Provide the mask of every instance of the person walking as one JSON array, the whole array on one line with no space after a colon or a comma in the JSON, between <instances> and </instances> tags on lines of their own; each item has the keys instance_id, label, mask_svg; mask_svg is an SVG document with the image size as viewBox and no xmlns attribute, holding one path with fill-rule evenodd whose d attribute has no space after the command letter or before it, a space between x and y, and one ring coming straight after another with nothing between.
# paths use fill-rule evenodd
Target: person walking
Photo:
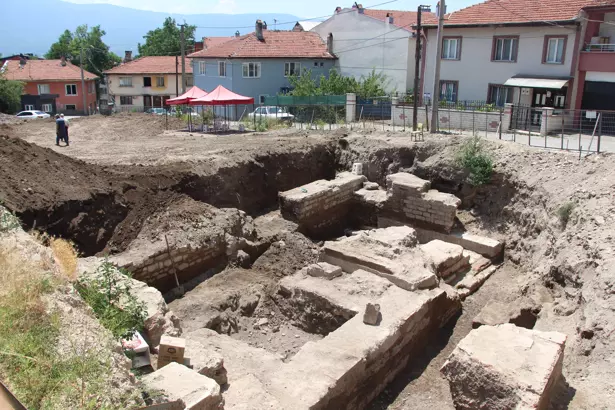
<instances>
[{"instance_id":1,"label":"person walking","mask_svg":"<svg viewBox=\"0 0 615 410\"><path fill-rule=\"evenodd\" d=\"M64 118L64 114L60 114L60 118L64 120L65 126L65 142L68 147L69 143L69 135L68 130L69 132L70 123L68 119Z\"/></svg>"},{"instance_id":2,"label":"person walking","mask_svg":"<svg viewBox=\"0 0 615 410\"><path fill-rule=\"evenodd\" d=\"M56 145L59 146L60 144L59 145L60 140L64 140L67 144L68 146L68 142L66 136L66 127L64 119L59 116L61 115L56 114L55 119L56 117Z\"/></svg>"}]
</instances>

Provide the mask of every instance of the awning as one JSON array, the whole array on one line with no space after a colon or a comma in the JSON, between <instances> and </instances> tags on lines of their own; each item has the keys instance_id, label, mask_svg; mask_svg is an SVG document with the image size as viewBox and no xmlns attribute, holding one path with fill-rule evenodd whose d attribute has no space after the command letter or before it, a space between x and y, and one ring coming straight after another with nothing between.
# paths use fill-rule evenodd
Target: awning
<instances>
[{"instance_id":1,"label":"awning","mask_svg":"<svg viewBox=\"0 0 615 410\"><path fill-rule=\"evenodd\" d=\"M537 88L556 89L560 89L568 84L568 80L566 79L533 78L527 77L512 77L503 84L506 86L528 88Z\"/></svg>"}]
</instances>

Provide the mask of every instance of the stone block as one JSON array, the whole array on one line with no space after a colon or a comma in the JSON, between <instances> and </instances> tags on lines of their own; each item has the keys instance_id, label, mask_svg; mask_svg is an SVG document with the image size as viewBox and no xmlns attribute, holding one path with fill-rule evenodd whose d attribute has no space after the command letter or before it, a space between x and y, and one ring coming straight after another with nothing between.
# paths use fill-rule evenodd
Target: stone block
<instances>
[{"instance_id":1,"label":"stone block","mask_svg":"<svg viewBox=\"0 0 615 410\"><path fill-rule=\"evenodd\" d=\"M214 380L221 386L225 385L228 381L227 376L227 372L224 366L223 356L218 352L212 348L204 346L201 342L188 339L186 342L186 348L185 352L186 360L191 368L197 372Z\"/></svg>"},{"instance_id":2,"label":"stone block","mask_svg":"<svg viewBox=\"0 0 615 410\"><path fill-rule=\"evenodd\" d=\"M410 173L401 172L394 174L388 175L386 178L387 185L387 189L401 189L406 190L417 193L425 192L430 189L431 183L428 181L420 178Z\"/></svg>"},{"instance_id":3,"label":"stone block","mask_svg":"<svg viewBox=\"0 0 615 410\"><path fill-rule=\"evenodd\" d=\"M374 326L379 324L381 320L380 305L376 304L368 303L366 306L365 311L363 317L363 323Z\"/></svg>"},{"instance_id":4,"label":"stone block","mask_svg":"<svg viewBox=\"0 0 615 410\"><path fill-rule=\"evenodd\" d=\"M342 268L325 262L320 262L307 266L307 274L314 277L323 277L330 280L334 278L342 275Z\"/></svg>"},{"instance_id":5,"label":"stone block","mask_svg":"<svg viewBox=\"0 0 615 410\"><path fill-rule=\"evenodd\" d=\"M220 392L220 387L214 380L200 374L195 371L177 363L171 363L163 368L142 377L142 382L150 389L158 391L162 391L169 401L180 401L186 410L218 410L223 408L223 401Z\"/></svg>"},{"instance_id":6,"label":"stone block","mask_svg":"<svg viewBox=\"0 0 615 410\"><path fill-rule=\"evenodd\" d=\"M440 277L447 277L456 270L460 269L464 266L469 264L469 256L464 258L463 253L463 246L452 244L439 240L434 240L420 246L421 251L425 254L434 270ZM459 264L463 259L464 263Z\"/></svg>"},{"instance_id":7,"label":"stone block","mask_svg":"<svg viewBox=\"0 0 615 410\"><path fill-rule=\"evenodd\" d=\"M494 326L483 326L470 332L459 344L451 354L441 369L444 376L449 382L456 409L512 409L525 410L536 409L543 410L548 407L551 393L561 374L566 335L556 332L544 332L517 327L511 324Z\"/></svg>"},{"instance_id":8,"label":"stone block","mask_svg":"<svg viewBox=\"0 0 615 410\"><path fill-rule=\"evenodd\" d=\"M186 343L185 339L176 337L172 337L167 335L163 335L160 340L158 360L158 370L172 362L183 363L184 359Z\"/></svg>"},{"instance_id":9,"label":"stone block","mask_svg":"<svg viewBox=\"0 0 615 410\"><path fill-rule=\"evenodd\" d=\"M512 303L507 303L496 301L491 302L486 305L473 320L472 325L474 329L484 325L494 326L501 324L510 323L523 328L532 329L535 325L540 308L535 303L528 299L518 300Z\"/></svg>"}]
</instances>

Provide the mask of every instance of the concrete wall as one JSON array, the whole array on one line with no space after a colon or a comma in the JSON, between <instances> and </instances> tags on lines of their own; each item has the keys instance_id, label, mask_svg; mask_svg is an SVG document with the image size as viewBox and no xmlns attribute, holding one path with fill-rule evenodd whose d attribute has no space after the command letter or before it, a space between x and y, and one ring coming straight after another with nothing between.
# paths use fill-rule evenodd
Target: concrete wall
<instances>
[{"instance_id":1,"label":"concrete wall","mask_svg":"<svg viewBox=\"0 0 615 410\"><path fill-rule=\"evenodd\" d=\"M342 75L358 78L369 75L373 70L386 75L389 81L387 88L387 92L405 92L413 88L415 41L410 31L362 14L357 11L351 12L347 9L341 13L334 15L310 31L318 33L326 43L329 34L333 34L333 52L338 58L336 67Z\"/></svg>"},{"instance_id":2,"label":"concrete wall","mask_svg":"<svg viewBox=\"0 0 615 410\"><path fill-rule=\"evenodd\" d=\"M487 112L458 110L440 109L439 112L440 129L483 131L486 129L491 132L497 132L500 125L500 118L502 122L502 131L509 130L511 117L511 108L505 109L501 117L499 112ZM392 121L395 126L405 126L411 128L413 125L413 105L392 105ZM426 126L428 119L431 120L431 107L428 109L429 117L427 117L425 107L419 108L417 118L419 123Z\"/></svg>"},{"instance_id":3,"label":"concrete wall","mask_svg":"<svg viewBox=\"0 0 615 410\"><path fill-rule=\"evenodd\" d=\"M445 28L445 36L462 36L461 53L460 60L441 60L441 80L458 81L458 100L487 100L489 84L501 85L514 75L536 75L562 77L571 75L571 66L574 53L574 47L576 32L576 26L568 26L562 27L549 26L545 27L490 27L468 28ZM517 62L491 62L492 53L493 37L505 35L519 36ZM564 64L543 64L542 59L545 35L567 35L567 40ZM428 36L425 65L425 75L424 92L433 93L433 80L436 57L436 30L431 28L426 31Z\"/></svg>"}]
</instances>

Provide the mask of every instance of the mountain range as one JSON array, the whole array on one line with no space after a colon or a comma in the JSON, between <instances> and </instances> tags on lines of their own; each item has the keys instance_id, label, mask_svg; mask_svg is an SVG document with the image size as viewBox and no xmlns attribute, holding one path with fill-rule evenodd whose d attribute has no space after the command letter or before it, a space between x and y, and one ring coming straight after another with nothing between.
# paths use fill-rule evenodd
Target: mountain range
<instances>
[{"instance_id":1,"label":"mountain range","mask_svg":"<svg viewBox=\"0 0 615 410\"><path fill-rule=\"evenodd\" d=\"M72 31L82 23L91 26L100 25L106 33L102 40L118 55L123 56L125 50L133 50L133 55L137 53L137 44L144 41L143 37L148 31L161 26L167 16L172 16L178 23L185 22L197 26L196 35L197 40L204 36L232 36L237 30L242 34L253 32L256 19L268 22L271 29L274 19L280 22L294 22L301 19L293 15L269 13L255 14L198 14L182 15L140 10L105 4L77 4L56 0L30 0L26 2L14 0L2 0L3 19L0 25L0 53L7 55L23 53L31 53L43 56L66 28ZM292 29L294 23L276 26L280 29Z\"/></svg>"}]
</instances>

